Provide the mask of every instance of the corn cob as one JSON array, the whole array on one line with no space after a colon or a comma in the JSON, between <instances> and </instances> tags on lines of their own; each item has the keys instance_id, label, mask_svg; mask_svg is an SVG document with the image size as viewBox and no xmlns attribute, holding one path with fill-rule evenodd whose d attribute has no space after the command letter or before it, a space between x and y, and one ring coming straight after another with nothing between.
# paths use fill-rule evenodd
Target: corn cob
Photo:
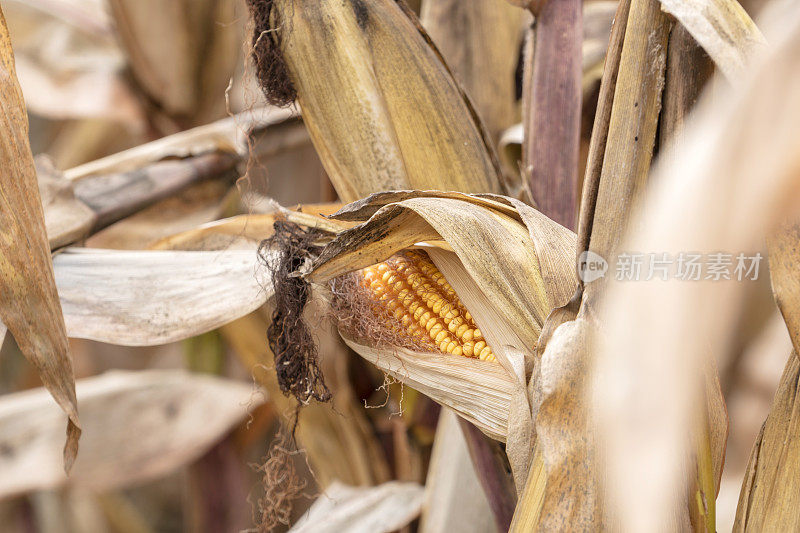
<instances>
[{"instance_id":1,"label":"corn cob","mask_svg":"<svg viewBox=\"0 0 800 533\"><path fill-rule=\"evenodd\" d=\"M431 345L443 353L480 359L486 361L496 361L494 354L456 293L426 254L414 251L408 251L397 255L386 261L362 270L363 284L380 307L388 312L393 323L388 326L396 332L410 335L421 343Z\"/></svg>"}]
</instances>

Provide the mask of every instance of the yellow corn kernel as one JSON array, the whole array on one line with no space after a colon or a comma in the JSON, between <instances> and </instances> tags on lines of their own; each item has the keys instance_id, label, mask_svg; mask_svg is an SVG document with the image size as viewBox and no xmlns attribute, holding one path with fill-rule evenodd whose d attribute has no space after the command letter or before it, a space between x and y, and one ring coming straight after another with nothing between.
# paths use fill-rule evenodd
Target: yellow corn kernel
<instances>
[{"instance_id":1,"label":"yellow corn kernel","mask_svg":"<svg viewBox=\"0 0 800 533\"><path fill-rule=\"evenodd\" d=\"M494 354L485 341L482 334L450 285L425 253L414 251L407 251L393 257L389 260L362 270L363 280L362 285L374 296L378 306L386 310L391 324L387 324L388 328L401 334L406 334L422 342L429 343L443 353L476 358L486 361L496 361Z\"/></svg>"}]
</instances>

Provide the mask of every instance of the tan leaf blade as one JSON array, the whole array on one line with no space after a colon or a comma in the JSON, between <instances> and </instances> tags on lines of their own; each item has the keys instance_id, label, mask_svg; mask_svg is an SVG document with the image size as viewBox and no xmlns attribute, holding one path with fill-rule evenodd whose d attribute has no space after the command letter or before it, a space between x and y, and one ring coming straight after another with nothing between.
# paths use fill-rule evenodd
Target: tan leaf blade
<instances>
[{"instance_id":1,"label":"tan leaf blade","mask_svg":"<svg viewBox=\"0 0 800 533\"><path fill-rule=\"evenodd\" d=\"M199 457L223 436L254 407L263 401L250 384L192 374L175 370L137 372L117 371L77 381L77 395L81 402L83 427L82 451L69 478L61 471L59 453L63 415L52 405L42 388L0 397L0 460L0 498L35 490L58 488L66 484L99 491L113 490L160 477Z\"/></svg>"},{"instance_id":2,"label":"tan leaf blade","mask_svg":"<svg viewBox=\"0 0 800 533\"><path fill-rule=\"evenodd\" d=\"M458 190L469 192L503 192L496 156L479 120L438 53L420 28L396 2L389 0L327 2L284 0L248 0L250 8L272 23L271 27L257 28L256 55L262 54L258 63L274 63L270 55L277 48L285 61L291 83L283 79L269 81L283 90L294 85L305 123L325 168L341 199L351 201L381 190L408 188ZM267 94L274 94L270 87L264 87Z\"/></svg>"},{"instance_id":3,"label":"tan leaf blade","mask_svg":"<svg viewBox=\"0 0 800 533\"><path fill-rule=\"evenodd\" d=\"M615 508L627 529L638 530L655 522L665 524L684 502L686 456L689 450L686 428L702 399L698 396L704 376L702 370L709 357L716 356L722 369L729 361L732 340L737 334L737 315L745 306L748 284L734 279L730 281L682 282L678 279L612 284L605 312L610 324L607 341L598 354L598 374L604 375L595 397L600 429L609 451L608 456L610 487L616 497ZM645 208L648 224L642 224L626 239L625 249L644 253L669 253L674 259L680 252L714 253L722 249L734 255L755 256L767 234L800 204L797 178L799 138L797 134L798 101L794 96L800 83L797 52L800 41L800 12L792 2L786 6L773 33L766 32L773 47L724 98L706 102L686 125L686 139L679 142L680 150L662 159L653 181L656 185ZM634 414L650 413L646 419ZM643 476L652 482L642 485Z\"/></svg>"},{"instance_id":4,"label":"tan leaf blade","mask_svg":"<svg viewBox=\"0 0 800 533\"><path fill-rule=\"evenodd\" d=\"M748 59L754 52L765 45L766 41L758 28L737 0L660 0L664 10L677 18L695 39L706 51L729 80L733 81L741 76Z\"/></svg>"},{"instance_id":5,"label":"tan leaf blade","mask_svg":"<svg viewBox=\"0 0 800 533\"><path fill-rule=\"evenodd\" d=\"M447 533L453 531L473 531L477 533L492 533L496 531L496 525L487 496L476 474L458 418L451 409L443 409L438 419L425 488L425 499L419 529L420 533Z\"/></svg>"},{"instance_id":6,"label":"tan leaf blade","mask_svg":"<svg viewBox=\"0 0 800 533\"><path fill-rule=\"evenodd\" d=\"M734 528L735 532L769 530L797 530L800 526L800 502L796 485L800 470L800 422L798 418L798 385L800 378L800 361L797 355L797 348L800 343L800 284L796 275L800 262L800 225L788 224L780 229L769 241L769 253L770 273L774 295L789 332L794 348L787 363L767 419L753 448L740 495Z\"/></svg>"},{"instance_id":7,"label":"tan leaf blade","mask_svg":"<svg viewBox=\"0 0 800 533\"><path fill-rule=\"evenodd\" d=\"M292 110L267 107L260 107L220 120L177 133L70 169L64 172L66 179L77 180L93 175L119 173L137 169L149 164L169 158L181 158L213 152L227 152L243 155L248 155L247 135L254 129L261 129L287 120L296 115Z\"/></svg>"},{"instance_id":8,"label":"tan leaf blade","mask_svg":"<svg viewBox=\"0 0 800 533\"><path fill-rule=\"evenodd\" d=\"M70 248L55 257L56 281L58 285L69 336L123 345L140 346L162 344L187 338L216 328L254 310L265 303L272 293L254 249L219 252L144 251L136 252Z\"/></svg>"},{"instance_id":9,"label":"tan leaf blade","mask_svg":"<svg viewBox=\"0 0 800 533\"><path fill-rule=\"evenodd\" d=\"M797 353L793 351L785 369L767 419L754 445L741 490L733 531L737 533L748 531L796 531L800 526L800 519L797 481L800 477L800 438L798 414L798 384L800 380L800 363Z\"/></svg>"},{"instance_id":10,"label":"tan leaf blade","mask_svg":"<svg viewBox=\"0 0 800 533\"><path fill-rule=\"evenodd\" d=\"M481 0L466 2L459 0L423 1L420 16L421 22L457 77L461 81L495 141L500 131L512 125L517 113L515 106L515 74L525 12L514 8L503 0Z\"/></svg>"},{"instance_id":11,"label":"tan leaf blade","mask_svg":"<svg viewBox=\"0 0 800 533\"><path fill-rule=\"evenodd\" d=\"M67 439L64 450L64 468L69 471L77 454L80 431L72 368L69 356L64 322L57 295L34 163L28 140L28 126L24 101L16 78L12 48L4 17L0 9L0 229L0 317L14 336L23 354L36 366L42 381L68 416Z\"/></svg>"}]
</instances>

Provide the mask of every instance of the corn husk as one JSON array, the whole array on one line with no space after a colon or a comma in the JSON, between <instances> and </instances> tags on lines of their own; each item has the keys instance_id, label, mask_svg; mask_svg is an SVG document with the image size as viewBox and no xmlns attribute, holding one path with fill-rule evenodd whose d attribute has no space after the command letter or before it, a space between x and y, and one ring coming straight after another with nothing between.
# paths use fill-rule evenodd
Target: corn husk
<instances>
[{"instance_id":1,"label":"corn husk","mask_svg":"<svg viewBox=\"0 0 800 533\"><path fill-rule=\"evenodd\" d=\"M429 354L417 354L392 347L369 346L365 339L347 339L356 352L399 379L413 384L496 438L505 436L510 463L520 490L530 461L532 430L532 413L526 387L534 361L534 351L541 327L551 308L563 304L577 285L572 266L574 235L524 204L502 197L475 197L457 193L405 192L376 194L345 209L338 215L347 220L368 219L365 223L341 233L324 250L307 276L313 282L323 282L338 275L382 261L398 251L422 242L430 244L425 249L473 316L499 361L496 377L505 380L502 395L495 384L481 391L488 383L486 365L477 360ZM465 390L464 381L472 373L472 385ZM503 430L501 417L507 417L507 427Z\"/></svg>"},{"instance_id":2,"label":"corn husk","mask_svg":"<svg viewBox=\"0 0 800 533\"><path fill-rule=\"evenodd\" d=\"M502 192L499 166L479 120L437 52L404 10L392 0L333 2L278 0L272 6L273 35L267 34L266 39L277 39L297 94L303 117L324 166L341 199L351 202L376 191L405 188L457 190L467 192Z\"/></svg>"},{"instance_id":3,"label":"corn husk","mask_svg":"<svg viewBox=\"0 0 800 533\"><path fill-rule=\"evenodd\" d=\"M29 129L24 100L16 77L13 50L3 14L0 9L0 227L2 231L0 242L0 319L13 334L22 352L36 368L44 384L67 415L67 440L64 450L64 467L68 472L76 456L80 432L72 366L68 351L64 321L58 299L42 207L36 180L36 172L28 138Z\"/></svg>"},{"instance_id":4,"label":"corn husk","mask_svg":"<svg viewBox=\"0 0 800 533\"><path fill-rule=\"evenodd\" d=\"M77 381L77 390L83 422L82 450L68 478L61 468L60 446L63 435L63 416L50 400L43 388L3 396L0 400L0 440L6 453L0 455L0 499L32 491L68 486L99 491L110 491L157 479L200 457L246 415L248 410L263 402L264 398L249 384L172 370L153 370L138 372L117 371Z\"/></svg>"}]
</instances>

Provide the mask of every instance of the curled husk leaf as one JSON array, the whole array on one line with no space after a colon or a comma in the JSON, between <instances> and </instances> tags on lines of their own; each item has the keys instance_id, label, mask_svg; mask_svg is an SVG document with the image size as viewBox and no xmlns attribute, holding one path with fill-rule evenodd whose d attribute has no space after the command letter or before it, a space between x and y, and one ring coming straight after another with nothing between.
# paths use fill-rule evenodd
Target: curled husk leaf
<instances>
[{"instance_id":1,"label":"curled husk leaf","mask_svg":"<svg viewBox=\"0 0 800 533\"><path fill-rule=\"evenodd\" d=\"M386 260L398 252L414 247L423 248L471 314L497 359L494 363L438 353L418 353L407 348L370 345L369 339L344 338L354 350L383 370L404 382L411 384L474 423L490 436L506 441L508 454L518 483L522 483L529 463L533 435L531 406L526 387L535 363L535 348L545 320L551 310L567 302L577 286L574 270L575 235L525 204L501 196L432 191L397 191L377 194L344 208L332 218L363 223L341 233L324 249L305 274L307 280L318 284Z\"/></svg>"}]
</instances>

